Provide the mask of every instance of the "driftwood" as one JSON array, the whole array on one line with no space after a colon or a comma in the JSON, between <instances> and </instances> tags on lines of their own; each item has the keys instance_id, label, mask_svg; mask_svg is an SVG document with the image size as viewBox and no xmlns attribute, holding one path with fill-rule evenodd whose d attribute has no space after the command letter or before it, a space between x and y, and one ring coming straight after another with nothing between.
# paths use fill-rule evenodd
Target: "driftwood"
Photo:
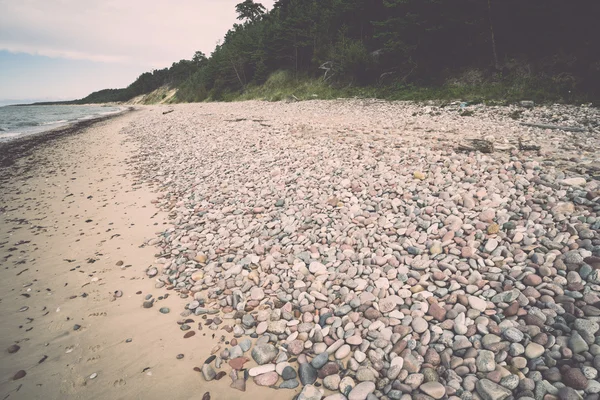
<instances>
[{"instance_id":1,"label":"driftwood","mask_svg":"<svg viewBox=\"0 0 600 400\"><path fill-rule=\"evenodd\" d=\"M169 111L164 111L162 114L164 115L172 112L175 110L167 110Z\"/></svg>"},{"instance_id":2,"label":"driftwood","mask_svg":"<svg viewBox=\"0 0 600 400\"><path fill-rule=\"evenodd\" d=\"M537 145L522 143L522 139L520 137L518 140L519 148L519 150L524 151L531 151L529 150L539 151L541 148L541 146Z\"/></svg>"},{"instance_id":3,"label":"driftwood","mask_svg":"<svg viewBox=\"0 0 600 400\"><path fill-rule=\"evenodd\" d=\"M494 146L492 142L486 140L480 139L471 139L469 144L463 143L459 144L458 149L460 151L479 151L483 153L492 153L494 150Z\"/></svg>"},{"instance_id":4,"label":"driftwood","mask_svg":"<svg viewBox=\"0 0 600 400\"><path fill-rule=\"evenodd\" d=\"M544 124L537 124L531 123L521 122L521 125L530 127L534 127L543 129L547 129L560 130L572 132L587 132L584 128L568 126L563 126Z\"/></svg>"}]
</instances>

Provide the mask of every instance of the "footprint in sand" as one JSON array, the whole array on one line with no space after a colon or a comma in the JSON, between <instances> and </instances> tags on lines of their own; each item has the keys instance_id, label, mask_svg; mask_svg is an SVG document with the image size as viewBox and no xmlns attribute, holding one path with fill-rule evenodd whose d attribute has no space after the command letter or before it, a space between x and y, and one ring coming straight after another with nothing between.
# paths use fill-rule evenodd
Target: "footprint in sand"
<instances>
[{"instance_id":1,"label":"footprint in sand","mask_svg":"<svg viewBox=\"0 0 600 400\"><path fill-rule=\"evenodd\" d=\"M87 359L87 362L90 363L94 363L98 362L101 358L101 356L97 355L99 356L94 356Z\"/></svg>"},{"instance_id":2,"label":"footprint in sand","mask_svg":"<svg viewBox=\"0 0 600 400\"><path fill-rule=\"evenodd\" d=\"M101 347L100 345L96 345L88 347L88 350L94 353L100 351Z\"/></svg>"},{"instance_id":3,"label":"footprint in sand","mask_svg":"<svg viewBox=\"0 0 600 400\"><path fill-rule=\"evenodd\" d=\"M126 385L126 381L124 379L120 379L115 381L114 380L113 386L116 387L121 387L125 385Z\"/></svg>"},{"instance_id":4,"label":"footprint in sand","mask_svg":"<svg viewBox=\"0 0 600 400\"><path fill-rule=\"evenodd\" d=\"M105 312L99 312L95 313L89 314L90 317L103 317L107 316L107 313Z\"/></svg>"}]
</instances>

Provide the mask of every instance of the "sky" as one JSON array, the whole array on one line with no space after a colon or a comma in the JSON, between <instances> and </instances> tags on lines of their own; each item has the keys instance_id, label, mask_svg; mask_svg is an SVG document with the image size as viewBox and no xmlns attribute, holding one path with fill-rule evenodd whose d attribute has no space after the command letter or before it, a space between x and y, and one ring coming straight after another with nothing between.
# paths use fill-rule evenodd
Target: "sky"
<instances>
[{"instance_id":1,"label":"sky","mask_svg":"<svg viewBox=\"0 0 600 400\"><path fill-rule=\"evenodd\" d=\"M0 0L0 102L8 100L60 100L81 98L96 90L125 87L143 72L168 67L175 61L192 58L195 51L200 50L208 56L227 31L236 21L235 5L243 0ZM275 0L261 0L262 4L270 10Z\"/></svg>"}]
</instances>

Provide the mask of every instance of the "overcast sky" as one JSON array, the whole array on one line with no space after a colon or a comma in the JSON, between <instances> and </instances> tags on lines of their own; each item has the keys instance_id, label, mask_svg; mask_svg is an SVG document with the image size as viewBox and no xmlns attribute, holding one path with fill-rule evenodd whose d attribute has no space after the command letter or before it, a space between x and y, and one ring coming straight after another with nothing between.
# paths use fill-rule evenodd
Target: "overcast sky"
<instances>
[{"instance_id":1,"label":"overcast sky","mask_svg":"<svg viewBox=\"0 0 600 400\"><path fill-rule=\"evenodd\" d=\"M0 0L0 99L63 99L80 98L98 89L125 87L143 72L169 66L175 61L191 58L197 49L209 55L217 42L236 21L235 5L243 0ZM258 1L270 10L275 0Z\"/></svg>"}]
</instances>

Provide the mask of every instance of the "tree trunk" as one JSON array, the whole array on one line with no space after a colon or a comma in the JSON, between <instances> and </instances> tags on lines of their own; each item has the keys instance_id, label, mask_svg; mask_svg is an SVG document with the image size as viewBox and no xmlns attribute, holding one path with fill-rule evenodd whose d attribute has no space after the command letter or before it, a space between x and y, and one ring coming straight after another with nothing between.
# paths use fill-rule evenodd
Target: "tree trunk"
<instances>
[{"instance_id":1,"label":"tree trunk","mask_svg":"<svg viewBox=\"0 0 600 400\"><path fill-rule=\"evenodd\" d=\"M495 68L498 70L500 69L499 64L496 46L495 36L493 26L492 20L491 5L491 0L488 0L488 15L490 28L492 47Z\"/></svg>"}]
</instances>

